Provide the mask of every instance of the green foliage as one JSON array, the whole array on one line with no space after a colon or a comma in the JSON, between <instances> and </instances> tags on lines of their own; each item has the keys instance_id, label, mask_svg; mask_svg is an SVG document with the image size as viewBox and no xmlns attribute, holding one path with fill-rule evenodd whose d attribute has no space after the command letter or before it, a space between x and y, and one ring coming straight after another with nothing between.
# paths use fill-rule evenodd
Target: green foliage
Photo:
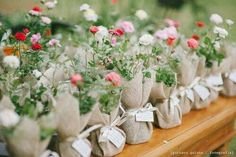
<instances>
[{"instance_id":1,"label":"green foliage","mask_svg":"<svg viewBox=\"0 0 236 157\"><path fill-rule=\"evenodd\" d=\"M55 129L49 128L40 128L40 140L42 141L50 137L55 133Z\"/></svg>"},{"instance_id":2,"label":"green foliage","mask_svg":"<svg viewBox=\"0 0 236 157\"><path fill-rule=\"evenodd\" d=\"M51 106L51 105L48 101L44 102L41 99L42 96L47 89L45 87L41 86L37 89L32 89L30 93L30 96L25 98L23 104L20 104L20 97L17 95L12 95L11 98L12 103L14 104L16 108L15 109L16 113L20 115L21 116L27 116L33 119L37 118L50 112ZM37 109L37 102L41 102L43 105L43 109L40 113Z\"/></svg>"},{"instance_id":3,"label":"green foliage","mask_svg":"<svg viewBox=\"0 0 236 157\"><path fill-rule=\"evenodd\" d=\"M119 87L117 90L116 88L111 85L107 87L111 89L107 89L103 92L105 93L103 95L102 93L99 99L100 104L101 104L100 108L103 113L110 114L111 111L118 105L119 105L120 93Z\"/></svg>"},{"instance_id":4,"label":"green foliage","mask_svg":"<svg viewBox=\"0 0 236 157\"><path fill-rule=\"evenodd\" d=\"M176 84L176 78L175 73L168 68L166 67L160 67L162 68L158 68L156 71L156 82L159 82L157 83L163 82L166 86L170 87Z\"/></svg>"},{"instance_id":5,"label":"green foliage","mask_svg":"<svg viewBox=\"0 0 236 157\"><path fill-rule=\"evenodd\" d=\"M202 56L206 58L206 66L207 68L211 68L213 64L213 62L217 61L216 62L220 65L220 64L224 58L225 57L224 54L217 51L214 46L215 43L211 41L212 40L208 37L205 37L204 40L204 46L201 46L197 51L198 56Z\"/></svg>"}]
</instances>

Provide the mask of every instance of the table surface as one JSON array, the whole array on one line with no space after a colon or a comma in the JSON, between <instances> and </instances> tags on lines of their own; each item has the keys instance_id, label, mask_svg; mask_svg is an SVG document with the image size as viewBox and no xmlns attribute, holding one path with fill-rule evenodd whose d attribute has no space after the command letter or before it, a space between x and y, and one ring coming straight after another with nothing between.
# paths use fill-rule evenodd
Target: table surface
<instances>
[{"instance_id":1,"label":"table surface","mask_svg":"<svg viewBox=\"0 0 236 157\"><path fill-rule=\"evenodd\" d=\"M165 156L169 156L173 151L177 151L186 150L191 145L196 143L205 136L213 131L218 130L234 120L236 116L236 97L228 98L220 96L216 101L212 102L208 108L200 110L194 110L187 114L183 116L182 123L180 126L170 129L166 129L154 128L152 137L149 142L141 144L135 145L128 145L127 143L122 153L115 156L118 157L132 157L139 156L150 157ZM225 133L224 137L227 135L228 140L229 139L236 135L235 129L233 129L233 132Z\"/></svg>"}]
</instances>

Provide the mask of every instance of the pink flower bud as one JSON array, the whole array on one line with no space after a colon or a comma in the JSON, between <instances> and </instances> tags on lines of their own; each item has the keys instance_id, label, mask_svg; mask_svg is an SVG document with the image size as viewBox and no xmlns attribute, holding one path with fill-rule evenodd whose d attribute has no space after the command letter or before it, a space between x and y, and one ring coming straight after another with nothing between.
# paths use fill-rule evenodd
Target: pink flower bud
<instances>
[{"instance_id":1,"label":"pink flower bud","mask_svg":"<svg viewBox=\"0 0 236 157\"><path fill-rule=\"evenodd\" d=\"M77 86L78 81L79 82L82 82L83 80L82 76L80 74L76 74L72 76L70 82L71 80L71 84Z\"/></svg>"},{"instance_id":2,"label":"pink flower bud","mask_svg":"<svg viewBox=\"0 0 236 157\"><path fill-rule=\"evenodd\" d=\"M193 38L191 38L187 40L188 47L194 49L196 49L199 45L198 41Z\"/></svg>"},{"instance_id":3,"label":"pink flower bud","mask_svg":"<svg viewBox=\"0 0 236 157\"><path fill-rule=\"evenodd\" d=\"M108 73L105 77L105 80L110 82L114 85L112 86L120 86L121 84L121 78L119 74L118 76L118 74L114 72L112 72Z\"/></svg>"}]
</instances>

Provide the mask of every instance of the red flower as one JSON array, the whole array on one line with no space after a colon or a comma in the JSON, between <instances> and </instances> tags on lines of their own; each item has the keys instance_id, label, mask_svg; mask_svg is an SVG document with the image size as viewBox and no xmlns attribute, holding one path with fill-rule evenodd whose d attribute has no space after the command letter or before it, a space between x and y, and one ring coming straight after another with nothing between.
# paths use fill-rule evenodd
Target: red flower
<instances>
[{"instance_id":1,"label":"red flower","mask_svg":"<svg viewBox=\"0 0 236 157\"><path fill-rule=\"evenodd\" d=\"M28 28L24 28L23 31L26 35L27 34L30 32Z\"/></svg>"},{"instance_id":2,"label":"red flower","mask_svg":"<svg viewBox=\"0 0 236 157\"><path fill-rule=\"evenodd\" d=\"M42 49L42 45L38 43L34 43L33 45L32 43L32 49L38 51L36 50L41 50Z\"/></svg>"},{"instance_id":3,"label":"red flower","mask_svg":"<svg viewBox=\"0 0 236 157\"><path fill-rule=\"evenodd\" d=\"M21 32L17 32L15 35L16 40L23 41L27 40L26 39L26 35L25 34Z\"/></svg>"},{"instance_id":4,"label":"red flower","mask_svg":"<svg viewBox=\"0 0 236 157\"><path fill-rule=\"evenodd\" d=\"M118 28L114 30L109 30L109 34L110 32L111 34L116 36L120 36L124 35L124 30L120 28Z\"/></svg>"},{"instance_id":5,"label":"red flower","mask_svg":"<svg viewBox=\"0 0 236 157\"><path fill-rule=\"evenodd\" d=\"M201 27L200 28L205 26L205 23L202 21L197 21L196 24L197 27Z\"/></svg>"},{"instance_id":6,"label":"red flower","mask_svg":"<svg viewBox=\"0 0 236 157\"><path fill-rule=\"evenodd\" d=\"M42 9L40 7L36 6L31 10L38 12L42 12Z\"/></svg>"},{"instance_id":7,"label":"red flower","mask_svg":"<svg viewBox=\"0 0 236 157\"><path fill-rule=\"evenodd\" d=\"M200 39L200 36L196 34L193 34L192 37L193 39L198 40Z\"/></svg>"},{"instance_id":8,"label":"red flower","mask_svg":"<svg viewBox=\"0 0 236 157\"><path fill-rule=\"evenodd\" d=\"M175 38L173 37L168 37L167 41L166 39L166 44L170 46L172 46L174 44Z\"/></svg>"},{"instance_id":9,"label":"red flower","mask_svg":"<svg viewBox=\"0 0 236 157\"><path fill-rule=\"evenodd\" d=\"M91 26L89 29L90 32L94 34L99 31L99 28L96 26Z\"/></svg>"}]
</instances>

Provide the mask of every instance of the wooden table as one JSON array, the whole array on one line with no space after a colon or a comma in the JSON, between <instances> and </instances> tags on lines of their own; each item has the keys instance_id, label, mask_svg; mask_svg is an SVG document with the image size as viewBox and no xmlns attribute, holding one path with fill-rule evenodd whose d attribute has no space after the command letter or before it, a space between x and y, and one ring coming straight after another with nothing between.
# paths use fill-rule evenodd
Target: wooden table
<instances>
[{"instance_id":1,"label":"wooden table","mask_svg":"<svg viewBox=\"0 0 236 157\"><path fill-rule=\"evenodd\" d=\"M179 156L183 157L206 156L206 154L211 152L213 157L217 152L224 156L232 156L236 157L236 152L230 152L226 149L229 142L236 134L234 123L236 116L236 97L232 98L227 98L220 96L216 101L211 104L209 108L201 110L193 111L183 117L182 124L181 126L171 129L166 130L164 129L155 128L151 140L148 142L143 144L133 145L126 145L122 153L115 157L157 157Z\"/></svg>"}]
</instances>

